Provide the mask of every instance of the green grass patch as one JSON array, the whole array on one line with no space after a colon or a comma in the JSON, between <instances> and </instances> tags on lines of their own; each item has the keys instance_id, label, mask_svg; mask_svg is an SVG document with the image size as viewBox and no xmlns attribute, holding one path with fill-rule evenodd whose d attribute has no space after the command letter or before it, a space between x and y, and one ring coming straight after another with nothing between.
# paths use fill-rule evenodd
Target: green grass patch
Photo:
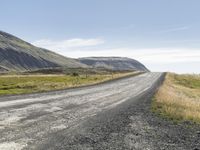
<instances>
[{"instance_id":1,"label":"green grass patch","mask_svg":"<svg viewBox=\"0 0 200 150\"><path fill-rule=\"evenodd\" d=\"M175 83L186 87L196 89L194 88L200 89L200 76L198 75L180 75L174 74L174 79Z\"/></svg>"},{"instance_id":2,"label":"green grass patch","mask_svg":"<svg viewBox=\"0 0 200 150\"><path fill-rule=\"evenodd\" d=\"M113 79L129 75L135 73L114 73L116 74L112 74L98 75L100 74L92 75L76 75L78 76L72 75L10 75L0 76L0 95L21 94L50 91L55 90L59 90L68 88L94 84Z\"/></svg>"}]
</instances>

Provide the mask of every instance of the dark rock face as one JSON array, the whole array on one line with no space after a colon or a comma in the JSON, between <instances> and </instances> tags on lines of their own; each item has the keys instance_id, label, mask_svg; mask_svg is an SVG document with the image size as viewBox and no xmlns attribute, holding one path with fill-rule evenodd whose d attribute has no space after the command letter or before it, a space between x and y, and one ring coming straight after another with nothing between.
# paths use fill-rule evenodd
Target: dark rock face
<instances>
[{"instance_id":1,"label":"dark rock face","mask_svg":"<svg viewBox=\"0 0 200 150\"><path fill-rule=\"evenodd\" d=\"M5 64L6 67L7 65L10 69L14 69L17 67L21 68L23 70L28 70L41 68L58 67L60 66L54 63L49 61L42 58L39 58L39 59L32 56L23 52L18 52L11 49L0 49L0 64Z\"/></svg>"},{"instance_id":2,"label":"dark rock face","mask_svg":"<svg viewBox=\"0 0 200 150\"><path fill-rule=\"evenodd\" d=\"M0 73L3 73L9 71L7 69L1 66L0 67Z\"/></svg>"},{"instance_id":3,"label":"dark rock face","mask_svg":"<svg viewBox=\"0 0 200 150\"><path fill-rule=\"evenodd\" d=\"M144 72L149 71L145 66L136 60L128 58L122 57L88 57L84 58L80 58L79 60L80 62L85 64L91 66L98 68L103 68L115 70L131 70L146 71Z\"/></svg>"},{"instance_id":4,"label":"dark rock face","mask_svg":"<svg viewBox=\"0 0 200 150\"><path fill-rule=\"evenodd\" d=\"M23 71L40 69L45 68L63 67L70 68L80 68L87 67L87 66L74 59L66 57L63 56L50 51L45 49L36 47L33 45L14 36L10 34L0 31L0 72L7 70L8 71Z\"/></svg>"}]
</instances>

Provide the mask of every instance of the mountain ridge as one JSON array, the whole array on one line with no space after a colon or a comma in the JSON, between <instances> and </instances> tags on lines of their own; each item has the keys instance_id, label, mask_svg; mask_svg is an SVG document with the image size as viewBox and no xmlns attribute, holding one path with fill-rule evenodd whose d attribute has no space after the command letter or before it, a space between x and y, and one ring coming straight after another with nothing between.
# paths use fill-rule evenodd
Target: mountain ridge
<instances>
[{"instance_id":1,"label":"mountain ridge","mask_svg":"<svg viewBox=\"0 0 200 150\"><path fill-rule=\"evenodd\" d=\"M65 57L48 50L41 48L35 46L17 37L5 32L1 31L0 32L0 64L1 68L5 68L12 71L22 71L38 69L49 68L59 67L78 68L87 67L86 65L82 64L76 60L71 58Z\"/></svg>"},{"instance_id":2,"label":"mountain ridge","mask_svg":"<svg viewBox=\"0 0 200 150\"><path fill-rule=\"evenodd\" d=\"M69 58L43 48L37 47L17 37L3 31L0 31L0 72L17 71L17 72L30 71L45 69L50 69L59 67L64 68L102 68L117 71L125 71L123 70L132 71L149 71L145 66L138 61L130 58L124 57L85 57L77 59Z\"/></svg>"},{"instance_id":3,"label":"mountain ridge","mask_svg":"<svg viewBox=\"0 0 200 150\"><path fill-rule=\"evenodd\" d=\"M104 68L114 70L116 71L121 70L128 70L145 71L145 72L149 71L143 64L138 61L137 60L126 57L118 57L112 56L114 57L85 57L77 59L80 61L80 62L89 66L93 66L95 68Z\"/></svg>"}]
</instances>

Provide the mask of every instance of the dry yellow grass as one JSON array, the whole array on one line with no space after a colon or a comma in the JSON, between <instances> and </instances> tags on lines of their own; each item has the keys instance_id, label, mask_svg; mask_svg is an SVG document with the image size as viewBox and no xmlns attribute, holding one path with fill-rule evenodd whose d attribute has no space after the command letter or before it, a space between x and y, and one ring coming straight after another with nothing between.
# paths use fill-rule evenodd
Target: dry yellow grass
<instances>
[{"instance_id":1,"label":"dry yellow grass","mask_svg":"<svg viewBox=\"0 0 200 150\"><path fill-rule=\"evenodd\" d=\"M200 76L196 75L178 75L170 73L168 73L163 84L160 88L156 94L152 103L152 110L157 113L165 117L167 117L176 121L194 121L192 122L200 123Z\"/></svg>"}]
</instances>

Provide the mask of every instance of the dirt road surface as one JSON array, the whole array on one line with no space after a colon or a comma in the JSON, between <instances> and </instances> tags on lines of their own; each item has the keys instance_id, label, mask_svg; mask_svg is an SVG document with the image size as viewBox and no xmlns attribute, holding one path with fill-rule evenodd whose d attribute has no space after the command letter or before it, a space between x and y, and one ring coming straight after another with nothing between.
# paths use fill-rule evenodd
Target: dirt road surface
<instances>
[{"instance_id":1,"label":"dirt road surface","mask_svg":"<svg viewBox=\"0 0 200 150\"><path fill-rule=\"evenodd\" d=\"M185 125L176 125L169 121L162 119L151 113L150 108L151 99L156 90L162 82L164 77L164 73L146 73L134 77L130 77L92 86L53 92L27 95L0 97L0 150L18 150L25 149L29 150L33 149L40 150L94 150L116 149L127 150L125 149L148 150L166 149L173 150L185 150L198 148L200 145L200 133L197 128L189 128Z\"/></svg>"}]
</instances>

